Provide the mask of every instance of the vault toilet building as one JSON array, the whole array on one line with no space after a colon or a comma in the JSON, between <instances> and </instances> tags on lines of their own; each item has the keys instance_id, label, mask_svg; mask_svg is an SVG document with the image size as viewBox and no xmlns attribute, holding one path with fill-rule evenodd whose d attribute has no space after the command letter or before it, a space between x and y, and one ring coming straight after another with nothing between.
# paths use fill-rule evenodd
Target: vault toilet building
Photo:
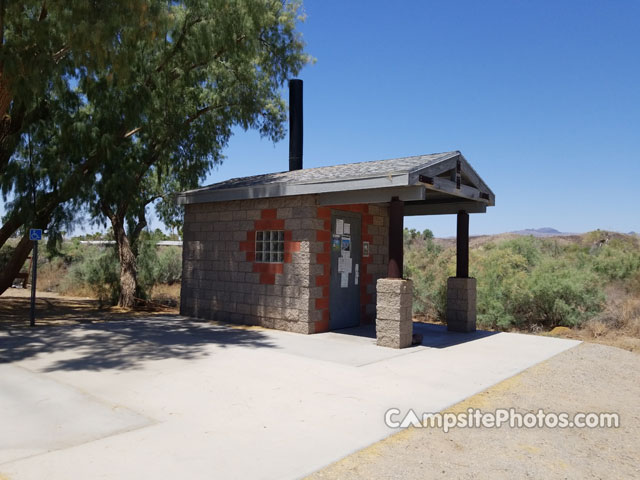
<instances>
[{"instance_id":1,"label":"vault toilet building","mask_svg":"<svg viewBox=\"0 0 640 480\"><path fill-rule=\"evenodd\" d=\"M302 169L302 81L290 81L290 171L234 179L179 194L178 202L185 206L181 311L182 315L268 327L310 334L376 322L378 344L403 348L411 343L411 282L402 278L403 217L413 215L457 214L457 275L448 280L447 322L450 330L475 331L475 279L468 278L468 213L484 213L496 201L493 193L459 151L308 169Z\"/></svg>"}]
</instances>

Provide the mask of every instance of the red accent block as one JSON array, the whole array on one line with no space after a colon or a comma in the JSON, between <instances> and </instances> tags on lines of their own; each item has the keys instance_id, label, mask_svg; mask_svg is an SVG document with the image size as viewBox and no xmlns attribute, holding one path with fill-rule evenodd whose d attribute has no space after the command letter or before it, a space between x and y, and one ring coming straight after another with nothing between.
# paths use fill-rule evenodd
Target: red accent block
<instances>
[{"instance_id":1,"label":"red accent block","mask_svg":"<svg viewBox=\"0 0 640 480\"><path fill-rule=\"evenodd\" d=\"M318 207L317 212L317 217L321 219L329 219L330 221L331 215L331 209L328 207Z\"/></svg>"},{"instance_id":2,"label":"red accent block","mask_svg":"<svg viewBox=\"0 0 640 480\"><path fill-rule=\"evenodd\" d=\"M328 286L330 278L329 275L325 274L326 275L320 275L316 276L316 286Z\"/></svg>"},{"instance_id":3,"label":"red accent block","mask_svg":"<svg viewBox=\"0 0 640 480\"><path fill-rule=\"evenodd\" d=\"M284 247L284 251L287 252L299 252L301 247L300 242L293 242L285 240Z\"/></svg>"},{"instance_id":4,"label":"red accent block","mask_svg":"<svg viewBox=\"0 0 640 480\"><path fill-rule=\"evenodd\" d=\"M363 226L372 224L373 220L373 216L368 214L364 214L362 217L362 224Z\"/></svg>"},{"instance_id":5,"label":"red accent block","mask_svg":"<svg viewBox=\"0 0 640 480\"><path fill-rule=\"evenodd\" d=\"M327 298L329 297L329 293L330 289L328 285L325 285L324 287L323 285L322 296Z\"/></svg>"},{"instance_id":6,"label":"red accent block","mask_svg":"<svg viewBox=\"0 0 640 480\"><path fill-rule=\"evenodd\" d=\"M319 241L324 241L329 242L331 238L331 234L329 230L317 230L316 233L316 240Z\"/></svg>"},{"instance_id":7,"label":"red accent block","mask_svg":"<svg viewBox=\"0 0 640 480\"><path fill-rule=\"evenodd\" d=\"M253 272L257 273L282 274L283 272L283 263L254 263L253 268Z\"/></svg>"},{"instance_id":8,"label":"red accent block","mask_svg":"<svg viewBox=\"0 0 640 480\"><path fill-rule=\"evenodd\" d=\"M317 264L321 264L325 265L330 263L330 253L317 253L316 256L316 260Z\"/></svg>"},{"instance_id":9,"label":"red accent block","mask_svg":"<svg viewBox=\"0 0 640 480\"><path fill-rule=\"evenodd\" d=\"M319 310L329 308L329 299L327 298L318 298L316 299L315 300L315 308Z\"/></svg>"},{"instance_id":10,"label":"red accent block","mask_svg":"<svg viewBox=\"0 0 640 480\"><path fill-rule=\"evenodd\" d=\"M276 219L264 219L260 220L255 220L255 230L284 230L284 220Z\"/></svg>"},{"instance_id":11,"label":"red accent block","mask_svg":"<svg viewBox=\"0 0 640 480\"><path fill-rule=\"evenodd\" d=\"M275 274L269 273L261 273L260 276L259 280L261 284L271 284L269 285L275 284Z\"/></svg>"},{"instance_id":12,"label":"red accent block","mask_svg":"<svg viewBox=\"0 0 640 480\"><path fill-rule=\"evenodd\" d=\"M315 322L314 326L315 332L315 333L319 333L328 332L329 330L329 323L328 319Z\"/></svg>"},{"instance_id":13,"label":"red accent block","mask_svg":"<svg viewBox=\"0 0 640 480\"><path fill-rule=\"evenodd\" d=\"M290 241L292 241L292 231L288 230L287 229L284 233L284 238L285 242Z\"/></svg>"},{"instance_id":14,"label":"red accent block","mask_svg":"<svg viewBox=\"0 0 640 480\"><path fill-rule=\"evenodd\" d=\"M254 262L255 260L255 253L254 251L250 251L246 253L246 261L250 262Z\"/></svg>"},{"instance_id":15,"label":"red accent block","mask_svg":"<svg viewBox=\"0 0 640 480\"><path fill-rule=\"evenodd\" d=\"M261 212L261 218L264 219L276 219L277 217L277 209L263 209Z\"/></svg>"}]
</instances>

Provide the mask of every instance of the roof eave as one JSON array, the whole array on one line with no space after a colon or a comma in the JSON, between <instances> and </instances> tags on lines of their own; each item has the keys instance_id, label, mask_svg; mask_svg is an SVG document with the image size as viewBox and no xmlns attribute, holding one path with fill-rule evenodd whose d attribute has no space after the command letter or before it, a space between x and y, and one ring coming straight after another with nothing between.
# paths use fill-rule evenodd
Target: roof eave
<instances>
[{"instance_id":1,"label":"roof eave","mask_svg":"<svg viewBox=\"0 0 640 480\"><path fill-rule=\"evenodd\" d=\"M191 191L178 194L177 199L179 205L250 199L280 197L326 193L382 189L408 186L409 175L405 172L380 176L355 179L346 179L294 184L278 183L245 187Z\"/></svg>"}]
</instances>

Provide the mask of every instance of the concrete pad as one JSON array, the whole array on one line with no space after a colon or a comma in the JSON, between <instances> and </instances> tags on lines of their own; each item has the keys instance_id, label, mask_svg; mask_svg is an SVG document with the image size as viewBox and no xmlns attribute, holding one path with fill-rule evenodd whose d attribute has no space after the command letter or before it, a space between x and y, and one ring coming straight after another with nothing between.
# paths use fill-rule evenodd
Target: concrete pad
<instances>
[{"instance_id":1,"label":"concrete pad","mask_svg":"<svg viewBox=\"0 0 640 480\"><path fill-rule=\"evenodd\" d=\"M555 338L502 333L448 334L436 327L415 325L425 333L424 345L401 350L373 346L371 337L336 332L310 336L260 329L237 329L177 318L154 318L66 328L0 333L0 360L29 371L25 374L82 391L108 406L124 407L155 423L111 436L95 435L91 441L78 437L80 444L0 464L0 473L12 479L47 479L137 479L141 477L202 479L215 478L287 479L301 477L395 432L384 425L384 412L393 407L424 412L436 412L579 343ZM16 431L29 411L10 416L0 409L0 424ZM31 422L26 438L39 434L41 421ZM13 397L30 397L32 393L11 388ZM2 428L3 445L14 446ZM0 398L8 394L3 387Z\"/></svg>"},{"instance_id":2,"label":"concrete pad","mask_svg":"<svg viewBox=\"0 0 640 480\"><path fill-rule=\"evenodd\" d=\"M105 404L98 399L78 390L14 365L6 364L0 366L0 409L2 421L2 432L0 436L0 464L13 460L92 441L102 437L150 425L150 420L122 406Z\"/></svg>"}]
</instances>

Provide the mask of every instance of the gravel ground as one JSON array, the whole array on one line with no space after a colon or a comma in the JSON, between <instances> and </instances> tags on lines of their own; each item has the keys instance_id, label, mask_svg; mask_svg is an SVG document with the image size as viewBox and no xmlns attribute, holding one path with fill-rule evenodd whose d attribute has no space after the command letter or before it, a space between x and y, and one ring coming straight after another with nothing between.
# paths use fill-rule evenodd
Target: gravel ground
<instances>
[{"instance_id":1,"label":"gravel ground","mask_svg":"<svg viewBox=\"0 0 640 480\"><path fill-rule=\"evenodd\" d=\"M453 429L447 433L431 428L410 428L356 453L308 477L312 479L399 479L454 478L458 479L511 478L640 478L640 355L610 346L583 343L451 408L453 412L465 411L469 408L479 408L483 411L493 411L498 408L514 408L520 413L537 412L539 408L547 412L617 412L620 416L620 428L517 429L506 426L499 428Z\"/></svg>"}]
</instances>

